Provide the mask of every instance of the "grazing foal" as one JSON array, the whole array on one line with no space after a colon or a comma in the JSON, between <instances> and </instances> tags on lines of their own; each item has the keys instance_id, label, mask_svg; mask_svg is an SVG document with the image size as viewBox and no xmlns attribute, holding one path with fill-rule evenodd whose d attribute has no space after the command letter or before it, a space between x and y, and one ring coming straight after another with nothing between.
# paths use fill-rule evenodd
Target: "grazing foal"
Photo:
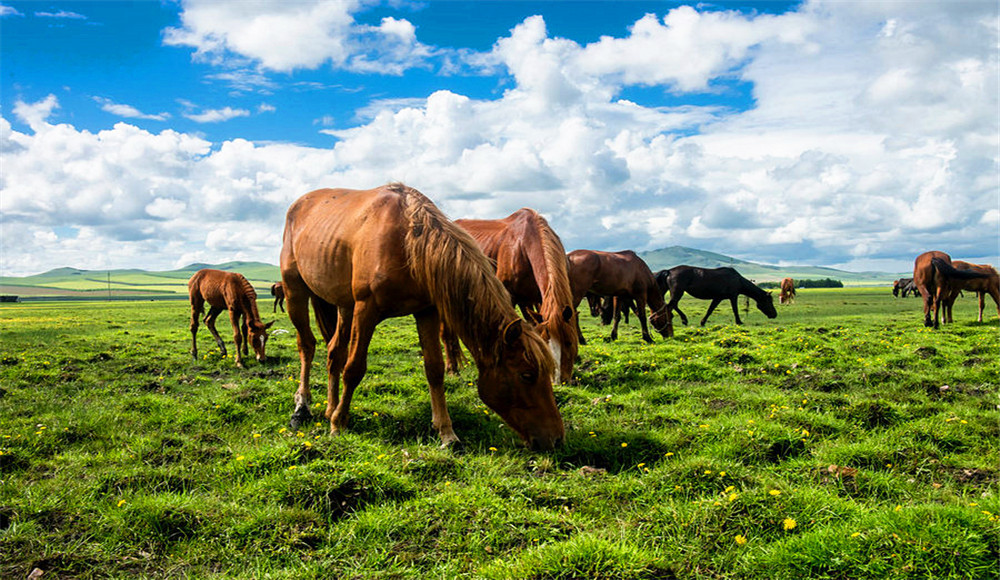
<instances>
[{"instance_id":1,"label":"grazing foal","mask_svg":"<svg viewBox=\"0 0 1000 580\"><path fill-rule=\"evenodd\" d=\"M238 273L211 269L202 269L195 273L188 282L191 311L192 357L197 360L197 343L196 336L200 319L206 301L210 307L204 321L219 347L222 354L226 356L226 346L215 327L216 318L223 310L228 310L234 333L234 341L236 346L235 361L237 367L243 368L242 356L248 356L248 344L252 344L258 361L263 362L265 358L265 346L268 336L267 332L273 322L265 324L260 319L256 304L256 292L244 276Z\"/></svg>"}]
</instances>

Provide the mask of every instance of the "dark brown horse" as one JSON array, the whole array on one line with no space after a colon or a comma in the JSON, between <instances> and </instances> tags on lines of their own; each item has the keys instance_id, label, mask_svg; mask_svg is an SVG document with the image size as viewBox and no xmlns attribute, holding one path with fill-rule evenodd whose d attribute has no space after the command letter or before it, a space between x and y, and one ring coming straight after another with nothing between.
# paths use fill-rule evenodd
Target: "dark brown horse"
<instances>
[{"instance_id":1,"label":"dark brown horse","mask_svg":"<svg viewBox=\"0 0 1000 580\"><path fill-rule=\"evenodd\" d=\"M283 313L285 311L284 306L285 295L282 282L278 282L271 285L270 292L273 297L274 295L273 312L276 312L277 308L280 307Z\"/></svg>"},{"instance_id":2,"label":"dark brown horse","mask_svg":"<svg viewBox=\"0 0 1000 580\"><path fill-rule=\"evenodd\" d=\"M678 302L686 291L696 298L712 301L700 323L703 327L714 310L723 300L728 299L731 303L736 324L742 324L738 311L737 300L738 295L746 295L755 301L757 308L769 318L774 319L777 315L771 294L763 290L739 274L735 269L728 267L711 269L682 265L666 270L662 270L657 273L656 280L661 292L670 291L670 299L667 305L669 310L676 310L685 325L688 323L686 315L679 309Z\"/></svg>"},{"instance_id":3,"label":"dark brown horse","mask_svg":"<svg viewBox=\"0 0 1000 580\"><path fill-rule=\"evenodd\" d=\"M209 311L204 321L224 356L227 352L225 344L215 328L215 321L221 312L228 310L234 333L234 341L236 346L235 361L237 367L243 367L242 356L248 356L248 344L252 344L257 360L261 362L265 360L265 347L268 337L268 330L273 322L265 324L260 319L256 304L256 292L247 279L239 273L208 269L202 269L195 273L188 282L191 311L192 356L198 360L196 335L205 303L209 303Z\"/></svg>"},{"instance_id":4,"label":"dark brown horse","mask_svg":"<svg viewBox=\"0 0 1000 580\"><path fill-rule=\"evenodd\" d=\"M963 290L977 293L978 303L978 322L983 322L983 315L985 307L985 295L989 293L997 307L998 318L1000 318L1000 275L993 266L974 264L963 261L955 260L951 264L956 270L965 271L975 271L986 275L986 278L976 278L964 280L956 285L957 289L953 288L953 292L948 301L945 313L946 322L952 323L952 307L959 293Z\"/></svg>"},{"instance_id":5,"label":"dark brown horse","mask_svg":"<svg viewBox=\"0 0 1000 580\"><path fill-rule=\"evenodd\" d=\"M794 282L792 278L787 277L782 279L780 284L779 303L782 304L789 304L794 300L796 293Z\"/></svg>"},{"instance_id":6,"label":"dark brown horse","mask_svg":"<svg viewBox=\"0 0 1000 580\"><path fill-rule=\"evenodd\" d=\"M444 365L439 337L442 322L456 333L469 350L479 372L478 396L534 449L551 449L564 438L564 430L550 381L554 363L545 342L515 311L509 295L495 275L493 266L474 241L421 193L399 183L368 190L322 189L305 194L291 205L287 214L280 263L289 316L297 331L301 367L292 426L311 419L309 373L316 343L310 324L310 301L327 347L328 378L326 414L333 434L346 427L353 392L366 373L368 350L376 325L387 318L414 315L430 391L432 420L445 446L457 440L445 402ZM342 375L343 393L336 391Z\"/></svg>"},{"instance_id":7,"label":"dark brown horse","mask_svg":"<svg viewBox=\"0 0 1000 580\"><path fill-rule=\"evenodd\" d=\"M578 350L575 316L565 254L561 240L541 215L529 208L523 208L502 219L494 220L459 219L454 221L475 239L483 251L496 264L496 274L526 318L537 324L536 329L548 343L558 366L553 377L553 382L570 381ZM449 370L457 370L457 361L453 359L458 345L446 345Z\"/></svg>"},{"instance_id":8,"label":"dark brown horse","mask_svg":"<svg viewBox=\"0 0 1000 580\"><path fill-rule=\"evenodd\" d=\"M939 311L943 307L947 307L953 294L957 297L964 281L976 278L987 278L988 274L972 270L958 270L953 267L950 256L944 252L936 251L929 251L920 255L915 259L913 280L923 299L925 320L923 324L927 327L939 328ZM933 310L933 320L930 314Z\"/></svg>"},{"instance_id":9,"label":"dark brown horse","mask_svg":"<svg viewBox=\"0 0 1000 580\"><path fill-rule=\"evenodd\" d=\"M650 309L649 323L665 338L673 335L672 321L652 273L646 263L632 251L608 252L589 250L576 250L568 254L570 276L574 309L578 306L587 292L599 295L631 299L635 304L635 310L641 326L642 338L647 342L652 342L645 315L647 304ZM616 316L610 339L617 340L618 320Z\"/></svg>"}]
</instances>

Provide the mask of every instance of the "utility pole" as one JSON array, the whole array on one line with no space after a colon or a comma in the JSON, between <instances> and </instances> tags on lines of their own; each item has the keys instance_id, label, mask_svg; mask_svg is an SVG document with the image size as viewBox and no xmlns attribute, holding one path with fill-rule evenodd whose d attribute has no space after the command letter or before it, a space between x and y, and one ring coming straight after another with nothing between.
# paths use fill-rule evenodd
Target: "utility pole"
<instances>
[{"instance_id":1,"label":"utility pole","mask_svg":"<svg viewBox=\"0 0 1000 580\"><path fill-rule=\"evenodd\" d=\"M108 299L110 301L112 300L111 281L111 275L109 270L107 273L107 276Z\"/></svg>"}]
</instances>

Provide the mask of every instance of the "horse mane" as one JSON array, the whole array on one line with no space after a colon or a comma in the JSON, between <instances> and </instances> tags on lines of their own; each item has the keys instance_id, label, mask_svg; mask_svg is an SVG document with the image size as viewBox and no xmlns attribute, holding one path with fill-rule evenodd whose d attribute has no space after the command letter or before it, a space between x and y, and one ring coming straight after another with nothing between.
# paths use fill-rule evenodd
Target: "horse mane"
<instances>
[{"instance_id":1,"label":"horse mane","mask_svg":"<svg viewBox=\"0 0 1000 580\"><path fill-rule=\"evenodd\" d=\"M553 334L559 334L562 339L576 339L576 330L562 319L562 311L565 306L572 306L573 302L571 288L569 283L568 264L565 250L558 236L552 229L544 218L534 210L530 210L532 219L538 228L547 274L548 288L542 293L543 298L540 312L546 319L560 321L550 327L550 331L554 330Z\"/></svg>"},{"instance_id":2,"label":"horse mane","mask_svg":"<svg viewBox=\"0 0 1000 580\"><path fill-rule=\"evenodd\" d=\"M261 323L261 319L257 307L256 301L257 295L255 290L252 285L242 274L234 273L237 279L241 293L241 307L247 312L248 324Z\"/></svg>"},{"instance_id":3,"label":"horse mane","mask_svg":"<svg viewBox=\"0 0 1000 580\"><path fill-rule=\"evenodd\" d=\"M411 274L418 283L426 288L443 322L461 338L478 362L485 360L499 361L503 344L502 330L512 321L519 321L508 293L494 273L495 269L470 234L452 222L422 193L400 183L391 183L386 188L403 196L405 213L408 223L404 245ZM535 332L523 332L521 336L529 358L533 359L545 376L552 375L556 362L541 338Z\"/></svg>"},{"instance_id":4,"label":"horse mane","mask_svg":"<svg viewBox=\"0 0 1000 580\"><path fill-rule=\"evenodd\" d=\"M768 292L764 290L737 272L735 269L729 268L739 276L745 294L749 296L757 302L758 302L764 299L768 296Z\"/></svg>"}]
</instances>

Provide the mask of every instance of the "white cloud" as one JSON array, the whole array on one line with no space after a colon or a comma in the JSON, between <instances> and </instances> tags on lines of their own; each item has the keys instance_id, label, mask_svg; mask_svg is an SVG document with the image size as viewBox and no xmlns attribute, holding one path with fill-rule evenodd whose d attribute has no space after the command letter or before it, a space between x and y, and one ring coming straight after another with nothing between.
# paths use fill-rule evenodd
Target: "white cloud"
<instances>
[{"instance_id":1,"label":"white cloud","mask_svg":"<svg viewBox=\"0 0 1000 580\"><path fill-rule=\"evenodd\" d=\"M116 103L104 97L94 97L95 102L101 105L101 109L111 114L126 118L133 118L162 121L169 119L170 117L169 113L147 114L130 105Z\"/></svg>"},{"instance_id":2,"label":"white cloud","mask_svg":"<svg viewBox=\"0 0 1000 580\"><path fill-rule=\"evenodd\" d=\"M243 109L235 109L228 106L221 109L210 109L204 110L199 113L186 112L183 116L198 123L214 123L227 121L234 118L242 117L246 117L250 115L250 111Z\"/></svg>"},{"instance_id":3,"label":"white cloud","mask_svg":"<svg viewBox=\"0 0 1000 580\"><path fill-rule=\"evenodd\" d=\"M14 16L25 16L21 12L10 6L4 5L0 5L0 18Z\"/></svg>"},{"instance_id":4,"label":"white cloud","mask_svg":"<svg viewBox=\"0 0 1000 580\"><path fill-rule=\"evenodd\" d=\"M37 17L60 19L87 20L86 16L75 12L60 10L56 12L36 12L33 14Z\"/></svg>"},{"instance_id":5,"label":"white cloud","mask_svg":"<svg viewBox=\"0 0 1000 580\"><path fill-rule=\"evenodd\" d=\"M164 42L169 45L194 47L196 58L219 64L226 62L238 64L245 60L258 63L265 70L289 72L299 69L315 69L327 63L334 68L386 74L398 74L421 63L430 53L430 49L417 41L413 25L407 20L385 17L379 26L359 25L353 16L364 4L359 0L322 1L318 0L244 2L240 0L188 0L183 3L182 26L165 30Z\"/></svg>"},{"instance_id":6,"label":"white cloud","mask_svg":"<svg viewBox=\"0 0 1000 580\"><path fill-rule=\"evenodd\" d=\"M319 186L369 187L399 179L427 193L452 217L500 217L522 206L533 206L548 217L568 248L649 249L681 243L767 263L854 264L912 264L912 256L934 246L957 256L982 256L997 239L998 107L997 7L988 3L970 3L959 10L933 3L880 4L813 1L784 16L697 12L679 7L662 18L642 18L623 39L604 38L588 45L550 37L542 17L527 18L478 59L508 72L514 83L499 97L482 101L442 89L425 98L373 102L358 126L326 131L339 139L329 150L235 140L215 143L170 131L153 134L123 123L96 134L49 122L58 105L55 97L16 105L13 113L31 127L31 133L14 132L5 119L0 125L6 164L0 207L5 217L4 240L43 239L37 255L5 257L3 271L37 271L42 260L47 266L95 264L80 249L128 248L126 256L161 256L161 267L238 257L276 262L284 211L294 198ZM653 81L668 91L709 91L720 77L752 83L754 106L745 112L695 106L656 108L617 98L623 86ZM240 22L193 25L208 13L229 14L235 3L185 6L185 26L219 42L218 50L235 52L232 35L266 11L257 4ZM302 67L306 57L242 49L241 55L277 66ZM378 33L416 42L402 21L383 22ZM642 51L658 41L676 49L649 56ZM317 7L305 2L288 13L294 21ZM79 228L76 237L63 238L65 227ZM159 240L170 240L167 250L151 249ZM694 62L677 61L677 50Z\"/></svg>"}]
</instances>

